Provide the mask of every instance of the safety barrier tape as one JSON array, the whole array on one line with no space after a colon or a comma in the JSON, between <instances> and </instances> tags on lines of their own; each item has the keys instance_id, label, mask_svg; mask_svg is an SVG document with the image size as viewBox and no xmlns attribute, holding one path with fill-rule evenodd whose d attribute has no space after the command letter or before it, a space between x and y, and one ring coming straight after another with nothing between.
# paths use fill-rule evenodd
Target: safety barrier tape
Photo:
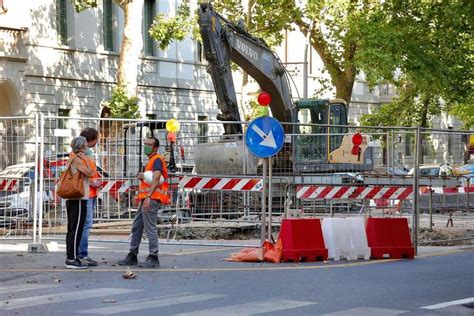
<instances>
[{"instance_id":1,"label":"safety barrier tape","mask_svg":"<svg viewBox=\"0 0 474 316\"><path fill-rule=\"evenodd\" d=\"M391 186L374 186L370 187L360 186L326 186L305 185L297 187L297 198L300 199L400 199L398 200L406 199L410 199L413 191L411 187Z\"/></svg>"},{"instance_id":2,"label":"safety barrier tape","mask_svg":"<svg viewBox=\"0 0 474 316\"><path fill-rule=\"evenodd\" d=\"M432 193L435 194L443 194L447 195L452 194L461 194L474 193L474 186L469 186L471 187L431 187ZM420 190L420 194L424 195L426 194L430 194L430 187L421 187Z\"/></svg>"},{"instance_id":3,"label":"safety barrier tape","mask_svg":"<svg viewBox=\"0 0 474 316\"><path fill-rule=\"evenodd\" d=\"M103 193L112 192L117 192L119 193L128 192L130 188L130 182L127 180L105 180L107 181L102 181L102 186L100 191Z\"/></svg>"},{"instance_id":4,"label":"safety barrier tape","mask_svg":"<svg viewBox=\"0 0 474 316\"><path fill-rule=\"evenodd\" d=\"M212 190L235 191L261 191L263 187L262 179L234 178L225 178L203 177L191 177L185 176L179 180L178 188L191 189Z\"/></svg>"},{"instance_id":5,"label":"safety barrier tape","mask_svg":"<svg viewBox=\"0 0 474 316\"><path fill-rule=\"evenodd\" d=\"M15 191L17 188L17 184L18 180L14 179L2 179L4 180L0 180L0 190L9 191Z\"/></svg>"}]
</instances>

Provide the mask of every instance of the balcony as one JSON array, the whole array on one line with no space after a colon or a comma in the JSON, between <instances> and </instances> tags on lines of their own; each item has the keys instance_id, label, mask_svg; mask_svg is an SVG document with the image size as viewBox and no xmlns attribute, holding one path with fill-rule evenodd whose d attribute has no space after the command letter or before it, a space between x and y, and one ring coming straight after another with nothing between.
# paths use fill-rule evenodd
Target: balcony
<instances>
[{"instance_id":1,"label":"balcony","mask_svg":"<svg viewBox=\"0 0 474 316\"><path fill-rule=\"evenodd\" d=\"M17 61L26 61L27 59L24 36L28 28L14 28L10 27L0 26L0 59L5 59Z\"/></svg>"}]
</instances>

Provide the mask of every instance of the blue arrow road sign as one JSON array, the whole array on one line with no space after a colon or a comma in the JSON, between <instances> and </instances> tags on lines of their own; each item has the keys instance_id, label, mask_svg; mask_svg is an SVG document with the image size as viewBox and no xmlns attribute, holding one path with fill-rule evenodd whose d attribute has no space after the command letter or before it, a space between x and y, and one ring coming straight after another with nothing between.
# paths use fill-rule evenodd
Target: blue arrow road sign
<instances>
[{"instance_id":1,"label":"blue arrow road sign","mask_svg":"<svg viewBox=\"0 0 474 316\"><path fill-rule=\"evenodd\" d=\"M254 119L249 125L245 134L245 142L248 149L256 156L262 158L268 158L278 153L281 149L284 142L285 136L283 128L279 121L274 118L265 116Z\"/></svg>"}]
</instances>

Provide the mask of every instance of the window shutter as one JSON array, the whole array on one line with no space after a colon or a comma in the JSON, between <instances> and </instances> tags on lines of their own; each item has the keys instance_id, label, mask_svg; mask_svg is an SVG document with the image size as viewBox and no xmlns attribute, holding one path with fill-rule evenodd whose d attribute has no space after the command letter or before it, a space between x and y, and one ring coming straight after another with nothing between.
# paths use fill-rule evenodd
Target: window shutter
<instances>
[{"instance_id":1,"label":"window shutter","mask_svg":"<svg viewBox=\"0 0 474 316\"><path fill-rule=\"evenodd\" d=\"M66 0L56 0L56 14L57 30L59 43L62 45L67 45L67 19L66 4Z\"/></svg>"},{"instance_id":2,"label":"window shutter","mask_svg":"<svg viewBox=\"0 0 474 316\"><path fill-rule=\"evenodd\" d=\"M114 51L113 42L112 17L112 0L104 0L103 3L103 25L104 45L104 49L110 51Z\"/></svg>"},{"instance_id":3,"label":"window shutter","mask_svg":"<svg viewBox=\"0 0 474 316\"><path fill-rule=\"evenodd\" d=\"M154 42L153 38L149 35L149 30L153 22L155 14L155 0L145 0L144 7L144 18L143 22L144 26L144 54L153 56L155 52L154 46Z\"/></svg>"}]
</instances>

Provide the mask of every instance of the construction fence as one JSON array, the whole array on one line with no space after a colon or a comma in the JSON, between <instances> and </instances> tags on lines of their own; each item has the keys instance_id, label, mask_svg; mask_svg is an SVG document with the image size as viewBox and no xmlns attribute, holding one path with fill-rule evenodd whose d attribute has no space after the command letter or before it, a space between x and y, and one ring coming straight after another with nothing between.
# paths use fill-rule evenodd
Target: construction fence
<instances>
[{"instance_id":1,"label":"construction fence","mask_svg":"<svg viewBox=\"0 0 474 316\"><path fill-rule=\"evenodd\" d=\"M136 177L148 160L143 154L143 139L154 136L161 142L160 151L169 165L171 203L161 209L160 223L231 222L260 226L263 207L272 213L270 219L276 226L283 217L407 216L412 221L414 208L420 213L418 228L432 227L436 217L474 225L474 178L461 167L471 158L466 140L472 135L473 131L437 130L390 127L369 127L298 124L283 124L285 140L282 150L271 159L271 176L267 200L261 200L265 185L263 177L263 160L250 153L244 143L242 135L223 135L222 122L204 121L180 121L180 129L175 139L168 134L165 120L130 120L44 116L39 114L33 117L0 117L0 238L22 238L38 240L63 236L67 226L65 202L55 194L55 187L61 173L66 169L71 140L86 127L96 128L100 133L100 140L93 153L102 182L94 217L94 232L102 231L113 233L115 227L129 227L138 207L137 191L139 182ZM361 133L361 143L354 145L354 135ZM242 125L244 132L249 122L227 122Z\"/></svg>"}]
</instances>

